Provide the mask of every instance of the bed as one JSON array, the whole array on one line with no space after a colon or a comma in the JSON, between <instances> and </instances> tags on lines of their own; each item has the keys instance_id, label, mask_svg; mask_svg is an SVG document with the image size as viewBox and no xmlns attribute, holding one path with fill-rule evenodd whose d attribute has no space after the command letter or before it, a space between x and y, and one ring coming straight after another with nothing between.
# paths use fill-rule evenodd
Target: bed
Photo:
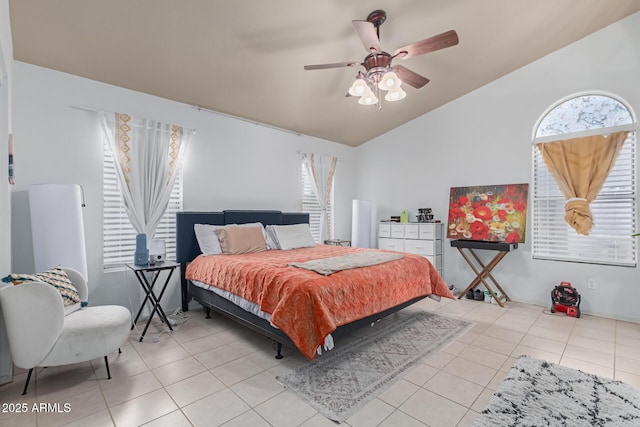
<instances>
[{"instance_id":1,"label":"bed","mask_svg":"<svg viewBox=\"0 0 640 427\"><path fill-rule=\"evenodd\" d=\"M209 316L210 309L220 313L270 338L277 344L276 357L282 358L282 345L299 350L307 359L313 359L318 348L331 344L331 339L400 310L428 296L454 298L433 266L425 258L410 254L402 254L400 259L366 267L351 269L325 275L290 265L335 257L340 258L386 252L324 245L288 250L272 250L256 253L202 256L194 230L196 224L219 225L257 223L280 226L308 223L308 214L276 211L227 211L218 212L181 212L177 214L177 241L176 256L181 268L182 309L187 312L189 300L200 302ZM241 303L248 301L258 308L251 311Z\"/></svg>"}]
</instances>

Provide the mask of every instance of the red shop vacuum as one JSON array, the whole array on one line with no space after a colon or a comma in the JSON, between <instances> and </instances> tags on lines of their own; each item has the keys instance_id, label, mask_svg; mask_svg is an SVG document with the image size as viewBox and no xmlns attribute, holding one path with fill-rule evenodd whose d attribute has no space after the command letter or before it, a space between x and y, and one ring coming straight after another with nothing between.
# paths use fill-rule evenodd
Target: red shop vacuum
<instances>
[{"instance_id":1,"label":"red shop vacuum","mask_svg":"<svg viewBox=\"0 0 640 427\"><path fill-rule=\"evenodd\" d=\"M569 282L561 282L560 285L555 287L551 292L551 298L552 302L551 309L551 313L560 312L565 312L568 316L580 318L580 305L581 297L575 288L573 288Z\"/></svg>"}]
</instances>

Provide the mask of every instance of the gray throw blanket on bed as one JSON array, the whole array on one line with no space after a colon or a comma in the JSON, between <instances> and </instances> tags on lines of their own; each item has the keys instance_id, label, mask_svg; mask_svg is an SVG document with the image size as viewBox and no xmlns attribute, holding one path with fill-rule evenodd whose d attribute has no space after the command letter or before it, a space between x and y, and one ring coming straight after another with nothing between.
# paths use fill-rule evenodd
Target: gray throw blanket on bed
<instances>
[{"instance_id":1,"label":"gray throw blanket on bed","mask_svg":"<svg viewBox=\"0 0 640 427\"><path fill-rule=\"evenodd\" d=\"M313 271L326 276L343 270L370 266L384 263L402 258L402 254L374 251L365 251L363 252L358 252L346 255L314 260L303 262L299 262L289 263L288 266L293 266Z\"/></svg>"}]
</instances>

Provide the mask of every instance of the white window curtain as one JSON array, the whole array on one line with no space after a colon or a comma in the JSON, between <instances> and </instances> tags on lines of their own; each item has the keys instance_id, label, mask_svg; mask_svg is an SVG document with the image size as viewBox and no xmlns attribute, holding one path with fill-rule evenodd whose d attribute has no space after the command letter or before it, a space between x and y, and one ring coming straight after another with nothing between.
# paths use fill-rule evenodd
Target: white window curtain
<instances>
[{"instance_id":1,"label":"white window curtain","mask_svg":"<svg viewBox=\"0 0 640 427\"><path fill-rule=\"evenodd\" d=\"M321 209L320 225L319 232L321 242L331 237L330 223L328 216L328 207L331 203L331 197L337 160L337 158L328 156L319 155L312 153L302 153L303 162L312 181L314 192Z\"/></svg>"},{"instance_id":2,"label":"white window curtain","mask_svg":"<svg viewBox=\"0 0 640 427\"><path fill-rule=\"evenodd\" d=\"M103 112L101 119L104 132L112 151L125 208L130 221L136 232L146 234L148 239L153 239L157 227L167 207L179 166L193 131L179 126L135 117L123 113Z\"/></svg>"}]
</instances>

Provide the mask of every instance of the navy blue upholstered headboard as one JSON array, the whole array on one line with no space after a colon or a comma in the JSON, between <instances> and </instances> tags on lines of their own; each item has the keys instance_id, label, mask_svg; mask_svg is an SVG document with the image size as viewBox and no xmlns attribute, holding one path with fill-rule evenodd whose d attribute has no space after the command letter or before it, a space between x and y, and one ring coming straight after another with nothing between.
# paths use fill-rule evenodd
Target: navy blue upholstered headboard
<instances>
[{"instance_id":1,"label":"navy blue upholstered headboard","mask_svg":"<svg viewBox=\"0 0 640 427\"><path fill-rule=\"evenodd\" d=\"M295 213L289 213L273 210L226 210L221 212L178 212L176 219L176 237L177 241L176 252L176 261L179 263L186 263L191 261L196 257L201 254L195 235L194 228L194 224L206 224L217 225L236 224L260 222L264 225L288 225L309 222L309 214L297 212Z\"/></svg>"}]
</instances>

